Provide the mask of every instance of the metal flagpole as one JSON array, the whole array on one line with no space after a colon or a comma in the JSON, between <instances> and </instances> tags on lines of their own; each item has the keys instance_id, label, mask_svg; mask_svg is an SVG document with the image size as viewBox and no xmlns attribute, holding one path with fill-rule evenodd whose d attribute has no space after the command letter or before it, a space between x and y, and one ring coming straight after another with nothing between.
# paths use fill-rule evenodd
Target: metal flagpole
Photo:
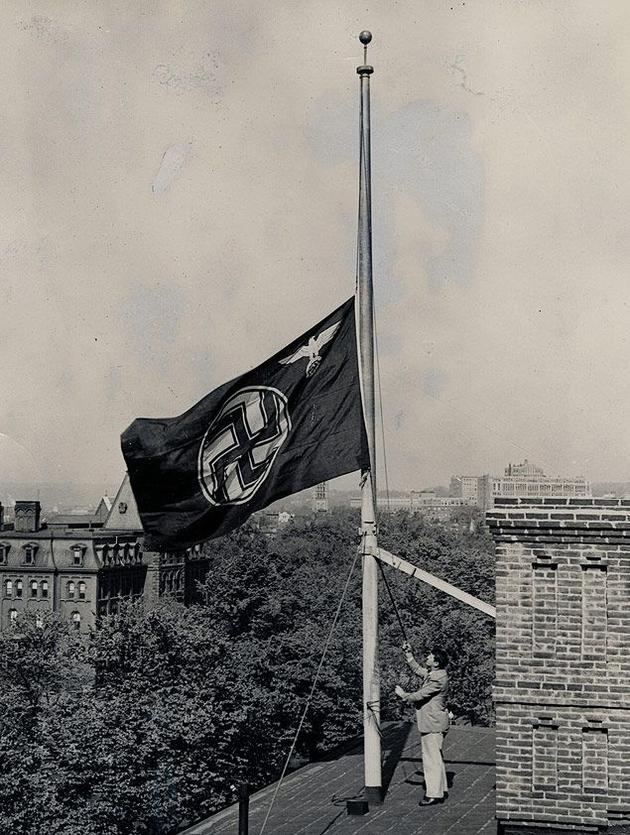
<instances>
[{"instance_id":1,"label":"metal flagpole","mask_svg":"<svg viewBox=\"0 0 630 835\"><path fill-rule=\"evenodd\" d=\"M373 804L382 802L380 709L380 688L378 656L378 575L376 555L377 546L375 505L376 491L376 454L373 317L370 132L370 77L374 67L367 65L367 46L372 38L371 32L362 31L359 38L364 47L364 63L356 69L360 79L360 158L357 279L358 305L358 327L363 404L371 469L363 474L361 513L361 546L363 574L362 595L363 635L364 780L366 801Z\"/></svg>"}]
</instances>

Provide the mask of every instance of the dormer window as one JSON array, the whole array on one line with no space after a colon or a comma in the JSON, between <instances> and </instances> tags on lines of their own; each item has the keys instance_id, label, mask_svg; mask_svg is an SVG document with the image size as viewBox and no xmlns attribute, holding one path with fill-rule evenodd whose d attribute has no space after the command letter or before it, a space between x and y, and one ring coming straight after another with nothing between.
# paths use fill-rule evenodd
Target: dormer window
<instances>
[{"instance_id":1,"label":"dormer window","mask_svg":"<svg viewBox=\"0 0 630 835\"><path fill-rule=\"evenodd\" d=\"M28 543L23 546L24 560L25 565L32 565L35 563L35 559L36 553L38 546L36 543Z\"/></svg>"},{"instance_id":2,"label":"dormer window","mask_svg":"<svg viewBox=\"0 0 630 835\"><path fill-rule=\"evenodd\" d=\"M4 542L0 543L0 565L6 565L7 563L8 552L11 544Z\"/></svg>"},{"instance_id":3,"label":"dormer window","mask_svg":"<svg viewBox=\"0 0 630 835\"><path fill-rule=\"evenodd\" d=\"M82 566L84 560L85 546L79 545L73 545L71 551L72 551L73 565L76 566Z\"/></svg>"}]
</instances>

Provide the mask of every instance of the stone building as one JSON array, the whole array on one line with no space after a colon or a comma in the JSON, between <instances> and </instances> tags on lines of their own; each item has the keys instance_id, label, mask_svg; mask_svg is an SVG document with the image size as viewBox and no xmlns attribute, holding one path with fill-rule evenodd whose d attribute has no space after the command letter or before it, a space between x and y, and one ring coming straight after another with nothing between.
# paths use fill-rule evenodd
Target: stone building
<instances>
[{"instance_id":1,"label":"stone building","mask_svg":"<svg viewBox=\"0 0 630 835\"><path fill-rule=\"evenodd\" d=\"M123 600L144 599L152 602L164 595L171 595L183 602L191 602L196 596L196 580L205 577L207 563L198 547L183 552L160 553L146 549L141 525L129 480L126 476L114 500L102 498L94 514L57 516L47 523L42 521L40 503L36 501L16 501L15 506L15 522L4 526L0 507L0 628L8 627L23 610L59 612L80 631L94 626L99 616L114 613Z\"/></svg>"},{"instance_id":2,"label":"stone building","mask_svg":"<svg viewBox=\"0 0 630 835\"><path fill-rule=\"evenodd\" d=\"M494 510L486 516L497 546L496 732L497 736L497 817L504 834L535 833L630 832L630 559L630 501L618 499L555 498L541 499L498 499Z\"/></svg>"}]
</instances>

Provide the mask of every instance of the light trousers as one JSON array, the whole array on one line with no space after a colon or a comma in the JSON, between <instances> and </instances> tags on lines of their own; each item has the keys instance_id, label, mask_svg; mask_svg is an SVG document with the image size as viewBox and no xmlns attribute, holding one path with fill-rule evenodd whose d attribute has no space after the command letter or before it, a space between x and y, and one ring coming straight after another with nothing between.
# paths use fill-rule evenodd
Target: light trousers
<instances>
[{"instance_id":1,"label":"light trousers","mask_svg":"<svg viewBox=\"0 0 630 835\"><path fill-rule=\"evenodd\" d=\"M446 772L442 755L442 749L444 733L421 733L421 744L426 796L430 798L442 798L448 790Z\"/></svg>"}]
</instances>

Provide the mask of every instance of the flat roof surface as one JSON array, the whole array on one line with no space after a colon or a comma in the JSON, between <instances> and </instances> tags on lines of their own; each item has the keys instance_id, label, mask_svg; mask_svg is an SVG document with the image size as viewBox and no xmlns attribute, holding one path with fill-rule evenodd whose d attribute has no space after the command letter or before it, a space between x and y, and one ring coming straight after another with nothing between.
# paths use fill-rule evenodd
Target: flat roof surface
<instances>
[{"instance_id":1,"label":"flat roof surface","mask_svg":"<svg viewBox=\"0 0 630 835\"><path fill-rule=\"evenodd\" d=\"M422 808L417 805L424 794L420 742L416 726L410 723L388 723L383 730L383 780L388 789L384 805L372 807L367 815L350 817L346 811L346 800L361 796L363 784L363 764L362 741L327 759L306 765L284 778L264 830L264 835L335 835L391 833L397 835L496 835L495 808L495 748L494 729L453 726L446 737L444 751L450 796L443 804ZM185 830L184 835L235 835L238 831L238 803ZM273 784L250 796L249 835L258 835L268 810L277 784Z\"/></svg>"}]
</instances>

